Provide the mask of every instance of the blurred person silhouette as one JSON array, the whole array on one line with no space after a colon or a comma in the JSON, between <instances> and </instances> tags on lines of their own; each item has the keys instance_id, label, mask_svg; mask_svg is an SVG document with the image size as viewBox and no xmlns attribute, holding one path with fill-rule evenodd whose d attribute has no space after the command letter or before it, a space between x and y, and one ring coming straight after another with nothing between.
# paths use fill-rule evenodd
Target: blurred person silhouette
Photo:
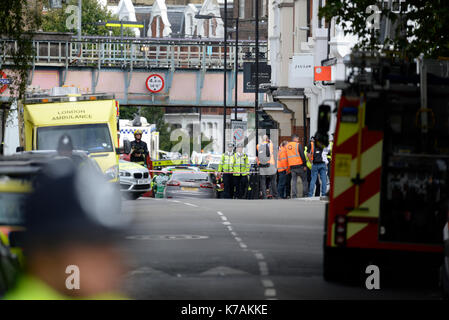
<instances>
[{"instance_id":1,"label":"blurred person silhouette","mask_svg":"<svg viewBox=\"0 0 449 320\"><path fill-rule=\"evenodd\" d=\"M58 155L67 157L71 157L72 155L73 147L73 143L70 135L66 134L63 134L59 139L57 149Z\"/></svg>"},{"instance_id":2,"label":"blurred person silhouette","mask_svg":"<svg viewBox=\"0 0 449 320\"><path fill-rule=\"evenodd\" d=\"M4 298L10 300L49 300L72 299L127 299L120 293L121 281L126 270L124 263L125 259L119 251L116 240L123 235L124 228L131 220L122 214L120 203L115 200L121 198L117 194L118 190L97 173L88 167L77 168L70 159L63 158L51 162L36 179L34 190L25 202L25 231L22 243L26 260L25 269L18 279L14 288L9 291Z\"/></svg>"}]
</instances>

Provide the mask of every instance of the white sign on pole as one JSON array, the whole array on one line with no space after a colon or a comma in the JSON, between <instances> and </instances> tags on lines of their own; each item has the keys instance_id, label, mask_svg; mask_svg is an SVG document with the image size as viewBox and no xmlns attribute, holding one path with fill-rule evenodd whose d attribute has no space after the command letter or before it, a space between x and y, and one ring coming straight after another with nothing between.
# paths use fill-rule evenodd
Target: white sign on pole
<instances>
[{"instance_id":1,"label":"white sign on pole","mask_svg":"<svg viewBox=\"0 0 449 320\"><path fill-rule=\"evenodd\" d=\"M231 123L232 135L232 139L235 144L244 143L244 140L246 136L247 127L247 123L243 121L232 121Z\"/></svg>"},{"instance_id":2,"label":"white sign on pole","mask_svg":"<svg viewBox=\"0 0 449 320\"><path fill-rule=\"evenodd\" d=\"M305 88L312 87L314 78L314 59L313 55L297 55L293 56L291 62L289 66L289 73L288 84L290 88Z\"/></svg>"}]
</instances>

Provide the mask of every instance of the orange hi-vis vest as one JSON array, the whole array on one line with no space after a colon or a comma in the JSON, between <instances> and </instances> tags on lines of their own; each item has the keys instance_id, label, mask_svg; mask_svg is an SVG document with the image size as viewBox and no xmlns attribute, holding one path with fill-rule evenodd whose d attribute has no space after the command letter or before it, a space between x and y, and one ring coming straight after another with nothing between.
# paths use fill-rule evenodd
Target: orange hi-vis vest
<instances>
[{"instance_id":1,"label":"orange hi-vis vest","mask_svg":"<svg viewBox=\"0 0 449 320\"><path fill-rule=\"evenodd\" d=\"M287 150L286 147L282 147L282 145L279 149L278 156L278 172L282 172L287 170L289 169L288 164Z\"/></svg>"},{"instance_id":2,"label":"orange hi-vis vest","mask_svg":"<svg viewBox=\"0 0 449 320\"><path fill-rule=\"evenodd\" d=\"M287 151L288 165L290 167L292 166L303 165L303 161L302 160L298 149L299 147L299 143L295 142L289 142L286 147Z\"/></svg>"},{"instance_id":3,"label":"orange hi-vis vest","mask_svg":"<svg viewBox=\"0 0 449 320\"><path fill-rule=\"evenodd\" d=\"M311 146L310 154L311 154L310 160L313 164L314 154L314 141L312 141L310 142Z\"/></svg>"},{"instance_id":4,"label":"orange hi-vis vest","mask_svg":"<svg viewBox=\"0 0 449 320\"><path fill-rule=\"evenodd\" d=\"M273 145L270 141L269 143L270 157L269 163L272 165L275 165L275 162L273 150ZM260 164L259 157L257 157L257 163ZM258 152L259 150L259 144L256 146L257 150ZM264 144L267 142L262 143Z\"/></svg>"}]
</instances>

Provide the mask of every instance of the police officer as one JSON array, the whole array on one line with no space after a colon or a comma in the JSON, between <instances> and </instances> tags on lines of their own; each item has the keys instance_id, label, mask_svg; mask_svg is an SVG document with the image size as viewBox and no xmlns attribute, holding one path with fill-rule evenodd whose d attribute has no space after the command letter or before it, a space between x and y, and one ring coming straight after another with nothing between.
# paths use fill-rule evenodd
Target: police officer
<instances>
[{"instance_id":1,"label":"police officer","mask_svg":"<svg viewBox=\"0 0 449 320\"><path fill-rule=\"evenodd\" d=\"M144 166L146 162L146 158L149 154L148 149L146 142L145 142L141 140L142 136L142 130L138 129L134 131L134 134L135 140L131 142L131 150L130 161L132 162L136 162Z\"/></svg>"},{"instance_id":2,"label":"police officer","mask_svg":"<svg viewBox=\"0 0 449 320\"><path fill-rule=\"evenodd\" d=\"M237 144L236 152L233 156L232 166L233 170L234 183L236 191L235 198L241 199L245 198L246 193L248 186L248 178L250 167L248 156L243 152L243 144Z\"/></svg>"},{"instance_id":3,"label":"police officer","mask_svg":"<svg viewBox=\"0 0 449 320\"><path fill-rule=\"evenodd\" d=\"M72 155L73 147L73 143L70 135L67 134L63 134L59 139L57 149L58 155L62 156L71 157Z\"/></svg>"},{"instance_id":4,"label":"police officer","mask_svg":"<svg viewBox=\"0 0 449 320\"><path fill-rule=\"evenodd\" d=\"M128 223L120 213L120 195L113 185L105 182L101 174L84 167L77 169L73 162L68 159L59 159L48 166L36 180L34 191L26 200L24 209L25 227L23 246L26 257L26 270L19 277L15 287L8 292L4 298L12 300L53 300L79 298L84 299L125 299L119 292L121 285L120 280L126 269L123 264L125 258L115 245L115 241L124 235L124 229L119 228Z\"/></svg>"},{"instance_id":5,"label":"police officer","mask_svg":"<svg viewBox=\"0 0 449 320\"><path fill-rule=\"evenodd\" d=\"M227 147L227 151L223 154L219 163L218 172L221 173L221 178L223 179L224 189L224 198L228 199L232 199L234 195L234 187L233 176L232 172L233 168L234 146L232 143L228 143Z\"/></svg>"}]
</instances>

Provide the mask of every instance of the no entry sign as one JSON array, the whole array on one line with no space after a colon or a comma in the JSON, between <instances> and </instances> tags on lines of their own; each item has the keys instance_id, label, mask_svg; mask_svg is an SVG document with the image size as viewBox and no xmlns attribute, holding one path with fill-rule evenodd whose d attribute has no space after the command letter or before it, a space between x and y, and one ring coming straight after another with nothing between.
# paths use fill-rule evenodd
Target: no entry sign
<instances>
[{"instance_id":1,"label":"no entry sign","mask_svg":"<svg viewBox=\"0 0 449 320\"><path fill-rule=\"evenodd\" d=\"M7 88L10 83L11 83L10 79L8 79L6 74L2 71L0 71L0 94L4 92Z\"/></svg>"},{"instance_id":2,"label":"no entry sign","mask_svg":"<svg viewBox=\"0 0 449 320\"><path fill-rule=\"evenodd\" d=\"M153 93L157 93L161 91L164 87L164 81L162 77L160 75L156 74L151 74L146 80L146 86L149 91Z\"/></svg>"},{"instance_id":3,"label":"no entry sign","mask_svg":"<svg viewBox=\"0 0 449 320\"><path fill-rule=\"evenodd\" d=\"M247 124L246 122L242 121L238 121L233 120L231 123L232 136L234 141L234 143L238 144L239 143L243 143L246 136Z\"/></svg>"}]
</instances>

